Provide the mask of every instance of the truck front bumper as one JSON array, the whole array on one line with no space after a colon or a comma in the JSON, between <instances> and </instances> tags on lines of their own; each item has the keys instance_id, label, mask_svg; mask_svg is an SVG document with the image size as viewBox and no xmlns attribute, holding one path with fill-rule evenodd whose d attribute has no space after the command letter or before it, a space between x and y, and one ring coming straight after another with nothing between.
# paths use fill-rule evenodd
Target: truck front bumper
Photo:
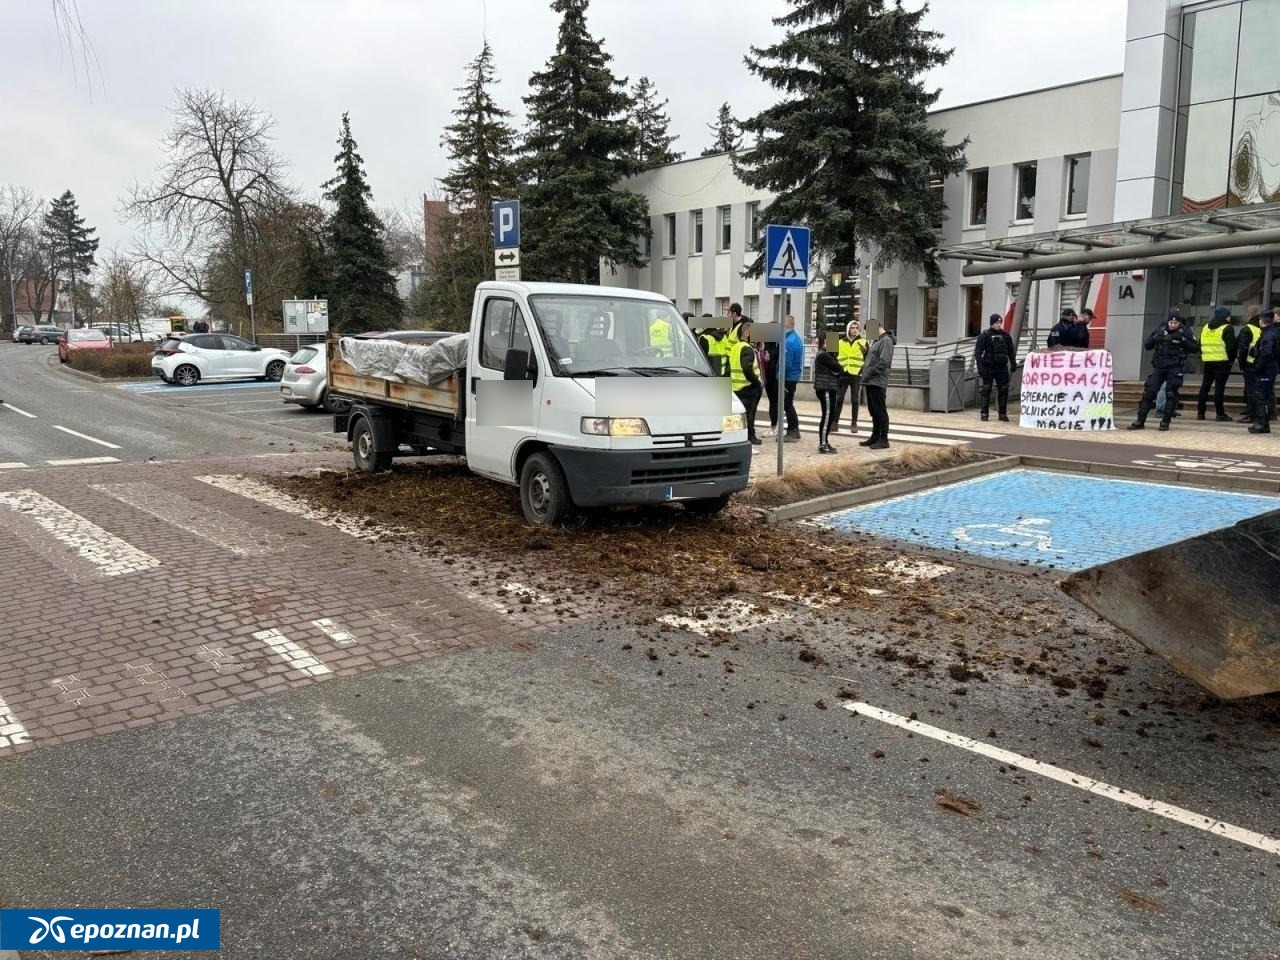
<instances>
[{"instance_id":1,"label":"truck front bumper","mask_svg":"<svg viewBox=\"0 0 1280 960\"><path fill-rule=\"evenodd\" d=\"M553 446L552 450L564 470L574 504L585 507L630 504L646 504L719 497L744 489L748 483L752 453L750 443L741 443L715 447L680 450L605 450Z\"/></svg>"}]
</instances>

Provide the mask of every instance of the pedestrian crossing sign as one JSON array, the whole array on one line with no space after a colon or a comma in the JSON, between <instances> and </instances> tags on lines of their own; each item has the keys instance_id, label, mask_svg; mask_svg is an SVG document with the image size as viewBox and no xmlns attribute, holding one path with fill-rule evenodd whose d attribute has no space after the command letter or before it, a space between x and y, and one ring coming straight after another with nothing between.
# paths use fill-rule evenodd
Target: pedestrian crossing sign
<instances>
[{"instance_id":1,"label":"pedestrian crossing sign","mask_svg":"<svg viewBox=\"0 0 1280 960\"><path fill-rule=\"evenodd\" d=\"M810 240L810 230L806 227L791 225L768 225L766 229L765 258L765 286L769 288L786 289L805 289L808 283Z\"/></svg>"}]
</instances>

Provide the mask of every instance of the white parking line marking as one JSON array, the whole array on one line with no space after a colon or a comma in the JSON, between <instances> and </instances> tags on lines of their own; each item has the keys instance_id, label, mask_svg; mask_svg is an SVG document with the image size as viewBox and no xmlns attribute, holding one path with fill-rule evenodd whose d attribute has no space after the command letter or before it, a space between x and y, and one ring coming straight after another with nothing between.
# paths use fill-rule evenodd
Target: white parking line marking
<instances>
[{"instance_id":1,"label":"white parking line marking","mask_svg":"<svg viewBox=\"0 0 1280 960\"><path fill-rule=\"evenodd\" d=\"M1280 855L1280 840L1235 826L1185 809L1154 800L1058 767L889 712L862 702L845 704L847 710L974 753L1072 787L1125 804L1139 810L1154 814L1269 853Z\"/></svg>"},{"instance_id":2,"label":"white parking line marking","mask_svg":"<svg viewBox=\"0 0 1280 960\"><path fill-rule=\"evenodd\" d=\"M111 449L121 449L121 446L65 427L60 425L54 425L54 428L66 433L102 446Z\"/></svg>"},{"instance_id":3,"label":"white parking line marking","mask_svg":"<svg viewBox=\"0 0 1280 960\"><path fill-rule=\"evenodd\" d=\"M893 576L896 580L907 584L935 579L952 572L954 567L918 558L903 557L888 561L879 567L873 569L872 573L885 573Z\"/></svg>"},{"instance_id":4,"label":"white parking line marking","mask_svg":"<svg viewBox=\"0 0 1280 960\"><path fill-rule=\"evenodd\" d=\"M355 636L342 628L329 617L311 621L313 625L328 637L331 641L340 646L349 646L355 643Z\"/></svg>"},{"instance_id":5,"label":"white parking line marking","mask_svg":"<svg viewBox=\"0 0 1280 960\"><path fill-rule=\"evenodd\" d=\"M293 668L315 677L331 674L332 670L317 657L289 639L276 628L255 632L253 637L269 646L273 652L289 663Z\"/></svg>"},{"instance_id":6,"label":"white parking line marking","mask_svg":"<svg viewBox=\"0 0 1280 960\"><path fill-rule=\"evenodd\" d=\"M7 462L3 463L0 463L0 470L7 469L13 469L26 468L28 464L21 462Z\"/></svg>"},{"instance_id":7,"label":"white parking line marking","mask_svg":"<svg viewBox=\"0 0 1280 960\"><path fill-rule=\"evenodd\" d=\"M30 742L30 736L25 727L18 719L4 699L0 697L0 748L19 745Z\"/></svg>"},{"instance_id":8,"label":"white parking line marking","mask_svg":"<svg viewBox=\"0 0 1280 960\"><path fill-rule=\"evenodd\" d=\"M0 502L21 515L29 518L59 541L75 550L79 557L97 566L104 576L119 576L161 566L160 561L32 489L0 493Z\"/></svg>"},{"instance_id":9,"label":"white parking line marking","mask_svg":"<svg viewBox=\"0 0 1280 960\"><path fill-rule=\"evenodd\" d=\"M260 555L271 552L274 542L280 540L229 514L206 505L174 498L162 488L146 482L92 485L91 488L114 498L134 508L241 556Z\"/></svg>"},{"instance_id":10,"label":"white parking line marking","mask_svg":"<svg viewBox=\"0 0 1280 960\"><path fill-rule=\"evenodd\" d=\"M736 598L727 598L704 608L694 608L686 615L669 614L658 618L658 622L684 629L706 636L719 632L734 634L756 627L779 621L790 614L774 609L767 612L762 611L753 604Z\"/></svg>"},{"instance_id":11,"label":"white parking line marking","mask_svg":"<svg viewBox=\"0 0 1280 960\"><path fill-rule=\"evenodd\" d=\"M64 459L53 459L45 461L48 465L59 466L91 465L96 464L118 463L121 462L117 457L104 456L102 457L76 458Z\"/></svg>"},{"instance_id":12,"label":"white parking line marking","mask_svg":"<svg viewBox=\"0 0 1280 960\"><path fill-rule=\"evenodd\" d=\"M37 415L28 412L14 406L10 403L6 402L0 402L0 409L8 409L25 417L33 419L37 419Z\"/></svg>"}]
</instances>

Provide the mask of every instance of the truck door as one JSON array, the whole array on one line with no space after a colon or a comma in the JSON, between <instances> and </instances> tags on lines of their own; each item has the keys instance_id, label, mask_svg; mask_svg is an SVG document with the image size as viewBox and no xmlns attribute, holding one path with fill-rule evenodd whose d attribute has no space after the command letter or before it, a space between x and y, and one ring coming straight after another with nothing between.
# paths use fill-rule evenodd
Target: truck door
<instances>
[{"instance_id":1,"label":"truck door","mask_svg":"<svg viewBox=\"0 0 1280 960\"><path fill-rule=\"evenodd\" d=\"M468 464L475 472L508 482L514 482L514 455L518 444L536 433L541 380L546 368L539 369L539 361L521 305L509 294L495 293L487 296L482 306L481 323L471 337L466 428L466 447ZM535 379L504 382L504 371L508 350L513 348L528 352Z\"/></svg>"}]
</instances>

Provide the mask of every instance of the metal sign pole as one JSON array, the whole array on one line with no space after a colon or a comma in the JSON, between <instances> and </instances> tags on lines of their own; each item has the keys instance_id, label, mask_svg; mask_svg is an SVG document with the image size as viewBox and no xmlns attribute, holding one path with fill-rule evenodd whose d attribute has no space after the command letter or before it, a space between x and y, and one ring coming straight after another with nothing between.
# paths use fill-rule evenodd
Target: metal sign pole
<instances>
[{"instance_id":1,"label":"metal sign pole","mask_svg":"<svg viewBox=\"0 0 1280 960\"><path fill-rule=\"evenodd\" d=\"M778 372L776 390L776 404L777 420L776 429L777 459L776 472L779 477L784 474L784 440L785 428L784 389L785 381L786 341L785 318L791 307L791 296L789 290L785 295L785 305L779 327ZM779 296L779 302L783 304L783 298Z\"/></svg>"}]
</instances>

